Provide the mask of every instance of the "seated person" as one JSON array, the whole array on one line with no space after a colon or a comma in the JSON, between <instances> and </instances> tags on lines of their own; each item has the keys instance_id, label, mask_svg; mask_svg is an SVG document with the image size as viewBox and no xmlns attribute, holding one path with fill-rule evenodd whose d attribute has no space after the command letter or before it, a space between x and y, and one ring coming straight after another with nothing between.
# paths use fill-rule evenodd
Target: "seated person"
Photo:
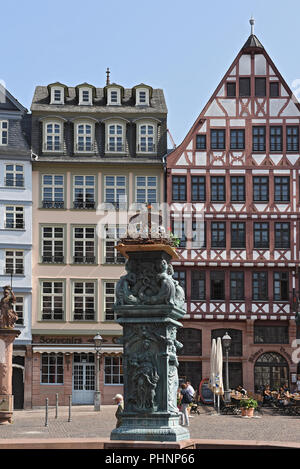
<instances>
[{"instance_id":1,"label":"seated person","mask_svg":"<svg viewBox=\"0 0 300 469\"><path fill-rule=\"evenodd\" d=\"M235 389L244 396L248 395L247 394L247 391L240 385Z\"/></svg>"},{"instance_id":2,"label":"seated person","mask_svg":"<svg viewBox=\"0 0 300 469\"><path fill-rule=\"evenodd\" d=\"M290 404L289 397L290 399L290 395L289 391L285 391L283 385L281 388L280 386L279 392L277 396L277 400L279 405L281 406L285 406Z\"/></svg>"},{"instance_id":3,"label":"seated person","mask_svg":"<svg viewBox=\"0 0 300 469\"><path fill-rule=\"evenodd\" d=\"M270 387L271 386L267 385L264 390L263 393L263 403L268 404L273 402L273 398Z\"/></svg>"}]
</instances>

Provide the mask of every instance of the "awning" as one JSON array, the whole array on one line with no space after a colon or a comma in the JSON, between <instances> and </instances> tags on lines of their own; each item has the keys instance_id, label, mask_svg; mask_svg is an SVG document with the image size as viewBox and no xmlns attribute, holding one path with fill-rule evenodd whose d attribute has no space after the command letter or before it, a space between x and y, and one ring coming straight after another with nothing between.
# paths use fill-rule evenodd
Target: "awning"
<instances>
[{"instance_id":1,"label":"awning","mask_svg":"<svg viewBox=\"0 0 300 469\"><path fill-rule=\"evenodd\" d=\"M42 345L33 346L33 353L96 353L94 346L69 346L71 347L65 346L52 346L47 345L43 346ZM119 354L123 353L123 347L119 346L105 346L107 347L102 347L101 351L101 355L110 354Z\"/></svg>"}]
</instances>

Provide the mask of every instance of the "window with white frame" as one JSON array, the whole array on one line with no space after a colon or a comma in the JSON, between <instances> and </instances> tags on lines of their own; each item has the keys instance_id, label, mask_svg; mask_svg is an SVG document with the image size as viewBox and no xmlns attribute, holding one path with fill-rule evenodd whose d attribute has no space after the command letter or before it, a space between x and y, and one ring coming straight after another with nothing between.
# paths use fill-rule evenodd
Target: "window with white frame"
<instances>
[{"instance_id":1,"label":"window with white frame","mask_svg":"<svg viewBox=\"0 0 300 469\"><path fill-rule=\"evenodd\" d=\"M51 87L51 99L50 104L63 104L64 102L64 88L62 87Z\"/></svg>"},{"instance_id":2,"label":"window with white frame","mask_svg":"<svg viewBox=\"0 0 300 469\"><path fill-rule=\"evenodd\" d=\"M95 209L95 190L96 192L95 183L96 181L95 176L89 175L75 175L73 178L73 207L77 209Z\"/></svg>"},{"instance_id":3,"label":"window with white frame","mask_svg":"<svg viewBox=\"0 0 300 469\"><path fill-rule=\"evenodd\" d=\"M5 207L5 228L8 229L24 229L24 207L11 205Z\"/></svg>"},{"instance_id":4,"label":"window with white frame","mask_svg":"<svg viewBox=\"0 0 300 469\"><path fill-rule=\"evenodd\" d=\"M42 176L42 207L45 208L56 208L54 209L64 208L64 175L57 174L51 175L47 174Z\"/></svg>"},{"instance_id":5,"label":"window with white frame","mask_svg":"<svg viewBox=\"0 0 300 469\"><path fill-rule=\"evenodd\" d=\"M16 322L17 325L24 325L24 297L22 296L16 296L16 301L14 305L14 310L18 317L17 321Z\"/></svg>"},{"instance_id":6,"label":"window with white frame","mask_svg":"<svg viewBox=\"0 0 300 469\"><path fill-rule=\"evenodd\" d=\"M87 88L79 88L79 104L82 105L91 105L92 103L92 93L91 89Z\"/></svg>"},{"instance_id":7,"label":"window with white frame","mask_svg":"<svg viewBox=\"0 0 300 469\"><path fill-rule=\"evenodd\" d=\"M94 148L94 127L92 124L88 123L78 123L74 125L76 126L76 131L75 133L76 137L75 148L76 152L92 152Z\"/></svg>"},{"instance_id":8,"label":"window with white frame","mask_svg":"<svg viewBox=\"0 0 300 469\"><path fill-rule=\"evenodd\" d=\"M145 88L138 88L136 91L136 105L144 105L148 106L149 104L149 90Z\"/></svg>"},{"instance_id":9,"label":"window with white frame","mask_svg":"<svg viewBox=\"0 0 300 469\"><path fill-rule=\"evenodd\" d=\"M8 143L8 121L4 120L1 120L0 123L0 145L7 145Z\"/></svg>"},{"instance_id":10,"label":"window with white frame","mask_svg":"<svg viewBox=\"0 0 300 469\"><path fill-rule=\"evenodd\" d=\"M40 384L64 384L64 368L63 364L64 360L62 353L43 353L41 359L41 367L40 374L41 372Z\"/></svg>"},{"instance_id":11,"label":"window with white frame","mask_svg":"<svg viewBox=\"0 0 300 469\"><path fill-rule=\"evenodd\" d=\"M6 250L5 253L5 273L8 274L24 274L24 252L20 250Z\"/></svg>"},{"instance_id":12,"label":"window with white frame","mask_svg":"<svg viewBox=\"0 0 300 469\"><path fill-rule=\"evenodd\" d=\"M112 356L107 356L109 357L105 357L104 366L104 384L110 384L108 385L114 384L119 385L123 384L123 370L122 357L120 356L116 357Z\"/></svg>"},{"instance_id":13,"label":"window with white frame","mask_svg":"<svg viewBox=\"0 0 300 469\"><path fill-rule=\"evenodd\" d=\"M138 133L137 152L146 153L151 153L155 152L156 146L155 144L156 140L156 133L155 126L152 124L143 123L138 125Z\"/></svg>"},{"instance_id":14,"label":"window with white frame","mask_svg":"<svg viewBox=\"0 0 300 469\"><path fill-rule=\"evenodd\" d=\"M136 176L136 203L142 203L140 204L151 203L157 203L157 176Z\"/></svg>"},{"instance_id":15,"label":"window with white frame","mask_svg":"<svg viewBox=\"0 0 300 469\"><path fill-rule=\"evenodd\" d=\"M107 151L116 153L119 152L124 152L125 150L125 125L122 123L112 123L107 125Z\"/></svg>"},{"instance_id":16,"label":"window with white frame","mask_svg":"<svg viewBox=\"0 0 300 469\"><path fill-rule=\"evenodd\" d=\"M108 90L108 97L107 104L110 105L120 105L121 103L121 90L118 88L111 88L109 89Z\"/></svg>"},{"instance_id":17,"label":"window with white frame","mask_svg":"<svg viewBox=\"0 0 300 469\"><path fill-rule=\"evenodd\" d=\"M126 192L126 176L104 176L104 197L105 203L109 203L117 207L117 208L121 206L126 204L127 199Z\"/></svg>"},{"instance_id":18,"label":"window with white frame","mask_svg":"<svg viewBox=\"0 0 300 469\"><path fill-rule=\"evenodd\" d=\"M113 308L115 301L115 293L116 281L105 281L103 282L104 304L104 310L105 318L103 318L107 321L115 321L117 318Z\"/></svg>"},{"instance_id":19,"label":"window with white frame","mask_svg":"<svg viewBox=\"0 0 300 469\"><path fill-rule=\"evenodd\" d=\"M50 280L45 280L41 282L41 316L42 320L59 321L64 319L64 282L60 281Z\"/></svg>"},{"instance_id":20,"label":"window with white frame","mask_svg":"<svg viewBox=\"0 0 300 469\"><path fill-rule=\"evenodd\" d=\"M96 249L95 232L95 227L85 226L77 226L73 228L73 262L79 264L96 264L96 258L95 253Z\"/></svg>"},{"instance_id":21,"label":"window with white frame","mask_svg":"<svg viewBox=\"0 0 300 469\"><path fill-rule=\"evenodd\" d=\"M114 264L120 264L125 262L125 259L115 247L120 239L125 236L127 227L120 225L115 226L109 225L105 225L105 242L104 253L105 263Z\"/></svg>"},{"instance_id":22,"label":"window with white frame","mask_svg":"<svg viewBox=\"0 0 300 469\"><path fill-rule=\"evenodd\" d=\"M73 320L84 321L94 321L96 316L96 285L95 281L79 281L75 280L77 281L73 281L73 296L72 294L73 302Z\"/></svg>"},{"instance_id":23,"label":"window with white frame","mask_svg":"<svg viewBox=\"0 0 300 469\"><path fill-rule=\"evenodd\" d=\"M6 164L5 167L5 186L8 187L24 187L24 169L23 165L13 164Z\"/></svg>"},{"instance_id":24,"label":"window with white frame","mask_svg":"<svg viewBox=\"0 0 300 469\"><path fill-rule=\"evenodd\" d=\"M60 122L45 122L44 125L44 146L43 144L44 151L51 152L61 152L63 149L63 124Z\"/></svg>"},{"instance_id":25,"label":"window with white frame","mask_svg":"<svg viewBox=\"0 0 300 469\"><path fill-rule=\"evenodd\" d=\"M64 226L42 226L41 230L42 236L42 263L64 263Z\"/></svg>"}]
</instances>

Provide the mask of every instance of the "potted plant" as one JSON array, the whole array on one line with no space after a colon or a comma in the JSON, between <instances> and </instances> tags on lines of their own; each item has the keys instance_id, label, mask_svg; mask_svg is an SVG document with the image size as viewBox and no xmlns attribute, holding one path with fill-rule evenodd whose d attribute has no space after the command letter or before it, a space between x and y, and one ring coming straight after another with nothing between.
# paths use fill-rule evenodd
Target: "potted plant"
<instances>
[{"instance_id":1,"label":"potted plant","mask_svg":"<svg viewBox=\"0 0 300 469\"><path fill-rule=\"evenodd\" d=\"M241 409L242 413L242 416L253 417L254 411L254 409L256 409L258 405L258 402L254 399L250 397L251 398L241 399L240 404Z\"/></svg>"}]
</instances>

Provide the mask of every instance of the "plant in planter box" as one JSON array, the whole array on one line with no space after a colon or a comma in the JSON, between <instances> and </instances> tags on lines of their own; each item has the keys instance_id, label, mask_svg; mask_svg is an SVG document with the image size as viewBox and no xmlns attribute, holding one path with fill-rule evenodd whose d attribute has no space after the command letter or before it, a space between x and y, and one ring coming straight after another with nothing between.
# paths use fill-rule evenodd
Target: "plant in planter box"
<instances>
[{"instance_id":1,"label":"plant in planter box","mask_svg":"<svg viewBox=\"0 0 300 469\"><path fill-rule=\"evenodd\" d=\"M240 402L240 406L242 411L242 415L247 416L253 416L254 410L255 409L258 407L258 403L255 399L251 398L246 398L248 399L242 399Z\"/></svg>"}]
</instances>

